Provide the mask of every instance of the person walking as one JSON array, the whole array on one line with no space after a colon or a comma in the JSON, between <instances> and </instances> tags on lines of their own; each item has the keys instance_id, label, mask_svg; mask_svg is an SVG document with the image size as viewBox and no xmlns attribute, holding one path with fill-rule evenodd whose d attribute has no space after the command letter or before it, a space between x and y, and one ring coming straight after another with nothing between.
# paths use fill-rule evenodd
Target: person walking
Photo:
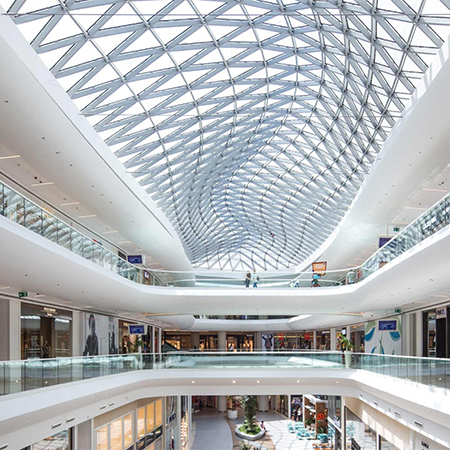
<instances>
[{"instance_id":1,"label":"person walking","mask_svg":"<svg viewBox=\"0 0 450 450\"><path fill-rule=\"evenodd\" d=\"M245 282L245 287L248 288L249 288L251 279L251 273L249 272L246 273Z\"/></svg>"}]
</instances>

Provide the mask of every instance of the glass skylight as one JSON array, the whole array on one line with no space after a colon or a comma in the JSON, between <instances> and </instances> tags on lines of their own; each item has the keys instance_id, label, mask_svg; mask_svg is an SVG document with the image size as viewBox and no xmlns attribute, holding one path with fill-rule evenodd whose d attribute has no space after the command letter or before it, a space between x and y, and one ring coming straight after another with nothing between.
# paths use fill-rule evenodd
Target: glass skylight
<instances>
[{"instance_id":1,"label":"glass skylight","mask_svg":"<svg viewBox=\"0 0 450 450\"><path fill-rule=\"evenodd\" d=\"M235 270L288 268L303 261L328 237L345 214L382 145L429 64L450 31L449 0L325 0L314 2L307 0L216 0L0 0L2 5L39 55L114 153L164 211L178 231L194 266Z\"/></svg>"}]
</instances>

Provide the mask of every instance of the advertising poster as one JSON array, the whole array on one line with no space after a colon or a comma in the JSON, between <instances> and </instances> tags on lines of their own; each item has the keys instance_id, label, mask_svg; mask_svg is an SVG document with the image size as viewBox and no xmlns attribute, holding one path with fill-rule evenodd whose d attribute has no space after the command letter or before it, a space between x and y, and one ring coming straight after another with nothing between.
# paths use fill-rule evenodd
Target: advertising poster
<instances>
[{"instance_id":1,"label":"advertising poster","mask_svg":"<svg viewBox=\"0 0 450 450\"><path fill-rule=\"evenodd\" d=\"M118 353L118 319L93 313L83 313L83 356L89 356L115 354Z\"/></svg>"},{"instance_id":2,"label":"advertising poster","mask_svg":"<svg viewBox=\"0 0 450 450\"><path fill-rule=\"evenodd\" d=\"M262 333L261 337L262 339L262 343L261 347L264 351L269 352L274 350L274 334L272 333Z\"/></svg>"},{"instance_id":3,"label":"advertising poster","mask_svg":"<svg viewBox=\"0 0 450 450\"><path fill-rule=\"evenodd\" d=\"M401 350L402 328L401 318L398 316L388 321L386 320L372 321L365 324L365 353L393 355L401 355Z\"/></svg>"}]
</instances>

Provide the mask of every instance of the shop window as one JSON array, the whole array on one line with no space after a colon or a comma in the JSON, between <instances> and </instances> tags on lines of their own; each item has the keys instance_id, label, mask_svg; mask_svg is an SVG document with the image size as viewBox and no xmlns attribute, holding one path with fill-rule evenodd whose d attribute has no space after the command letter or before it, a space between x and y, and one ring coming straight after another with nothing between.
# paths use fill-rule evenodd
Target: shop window
<instances>
[{"instance_id":1,"label":"shop window","mask_svg":"<svg viewBox=\"0 0 450 450\"><path fill-rule=\"evenodd\" d=\"M162 415L162 400L157 400L159 401L155 402L155 427L157 427L161 426L163 422Z\"/></svg>"},{"instance_id":2,"label":"shop window","mask_svg":"<svg viewBox=\"0 0 450 450\"><path fill-rule=\"evenodd\" d=\"M146 432L149 433L154 430L155 426L155 417L154 413L155 409L155 403L150 403L152 404L147 405L146 410L147 408L146 427Z\"/></svg>"},{"instance_id":3,"label":"shop window","mask_svg":"<svg viewBox=\"0 0 450 450\"><path fill-rule=\"evenodd\" d=\"M133 427L132 414L130 414L124 417L124 445L125 449L128 449L133 443Z\"/></svg>"},{"instance_id":4,"label":"shop window","mask_svg":"<svg viewBox=\"0 0 450 450\"><path fill-rule=\"evenodd\" d=\"M139 439L144 437L145 435L145 407L138 409L137 416L137 438Z\"/></svg>"},{"instance_id":5,"label":"shop window","mask_svg":"<svg viewBox=\"0 0 450 450\"><path fill-rule=\"evenodd\" d=\"M27 449L32 450L55 449L62 450L71 450L72 446L71 445L71 434L70 430L65 430L38 442L34 444L30 447L27 447Z\"/></svg>"},{"instance_id":6,"label":"shop window","mask_svg":"<svg viewBox=\"0 0 450 450\"><path fill-rule=\"evenodd\" d=\"M395 445L391 443L381 436L380 437L380 450L400 450Z\"/></svg>"},{"instance_id":7,"label":"shop window","mask_svg":"<svg viewBox=\"0 0 450 450\"><path fill-rule=\"evenodd\" d=\"M109 427L105 426L97 430L96 434L97 450L108 450L108 428Z\"/></svg>"},{"instance_id":8,"label":"shop window","mask_svg":"<svg viewBox=\"0 0 450 450\"><path fill-rule=\"evenodd\" d=\"M121 418L114 421L109 424L110 430L110 450L123 450L122 442L123 438L123 427L122 418Z\"/></svg>"}]
</instances>

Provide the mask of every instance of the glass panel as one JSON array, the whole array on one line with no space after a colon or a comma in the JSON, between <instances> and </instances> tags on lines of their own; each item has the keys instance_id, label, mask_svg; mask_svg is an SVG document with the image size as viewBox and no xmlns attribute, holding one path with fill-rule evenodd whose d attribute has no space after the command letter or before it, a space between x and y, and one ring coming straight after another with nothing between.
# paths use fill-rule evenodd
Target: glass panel
<instances>
[{"instance_id":1,"label":"glass panel","mask_svg":"<svg viewBox=\"0 0 450 450\"><path fill-rule=\"evenodd\" d=\"M122 418L121 418L114 421L109 424L110 430L110 450L122 450L123 448L122 444L123 432L123 427Z\"/></svg>"},{"instance_id":2,"label":"glass panel","mask_svg":"<svg viewBox=\"0 0 450 450\"><path fill-rule=\"evenodd\" d=\"M155 428L155 417L154 413L155 409L155 403L150 403L152 404L147 405L146 410L147 408L146 427L146 433L148 433L154 430Z\"/></svg>"},{"instance_id":3,"label":"glass panel","mask_svg":"<svg viewBox=\"0 0 450 450\"><path fill-rule=\"evenodd\" d=\"M45 238L50 240L53 242L57 243L58 239L58 221L55 217L44 211L42 215L42 234Z\"/></svg>"},{"instance_id":4,"label":"glass panel","mask_svg":"<svg viewBox=\"0 0 450 450\"><path fill-rule=\"evenodd\" d=\"M96 449L99 450L108 450L108 445L107 426L104 426L96 431L96 444L97 442Z\"/></svg>"},{"instance_id":5,"label":"glass panel","mask_svg":"<svg viewBox=\"0 0 450 450\"><path fill-rule=\"evenodd\" d=\"M137 414L137 438L139 439L145 436L145 407L138 409Z\"/></svg>"},{"instance_id":6,"label":"glass panel","mask_svg":"<svg viewBox=\"0 0 450 450\"><path fill-rule=\"evenodd\" d=\"M155 402L155 428L160 426L163 422L162 421L162 400L159 400Z\"/></svg>"},{"instance_id":7,"label":"glass panel","mask_svg":"<svg viewBox=\"0 0 450 450\"><path fill-rule=\"evenodd\" d=\"M4 191L4 216L13 221L22 225L24 224L24 198L14 191L5 186Z\"/></svg>"},{"instance_id":8,"label":"glass panel","mask_svg":"<svg viewBox=\"0 0 450 450\"><path fill-rule=\"evenodd\" d=\"M124 446L126 450L127 448L133 444L133 427L132 414L130 414L124 417Z\"/></svg>"},{"instance_id":9,"label":"glass panel","mask_svg":"<svg viewBox=\"0 0 450 450\"><path fill-rule=\"evenodd\" d=\"M41 234L42 228L42 211L40 207L29 201L25 199L25 227L38 234Z\"/></svg>"},{"instance_id":10,"label":"glass panel","mask_svg":"<svg viewBox=\"0 0 450 450\"><path fill-rule=\"evenodd\" d=\"M71 228L67 225L60 221L58 221L58 244L69 250L71 249L71 238L70 234L71 232Z\"/></svg>"}]
</instances>

